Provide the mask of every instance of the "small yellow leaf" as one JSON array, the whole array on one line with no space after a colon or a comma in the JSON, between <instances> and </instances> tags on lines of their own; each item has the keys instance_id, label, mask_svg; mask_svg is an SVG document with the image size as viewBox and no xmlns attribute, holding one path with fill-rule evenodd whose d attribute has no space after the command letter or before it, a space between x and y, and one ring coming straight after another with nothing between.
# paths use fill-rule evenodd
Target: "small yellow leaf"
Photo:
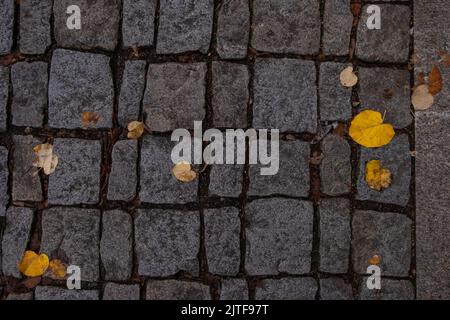
<instances>
[{"instance_id":1,"label":"small yellow leaf","mask_svg":"<svg viewBox=\"0 0 450 320\"><path fill-rule=\"evenodd\" d=\"M379 265L381 261L381 257L377 255L374 255L373 257L368 260L369 265Z\"/></svg>"},{"instance_id":2,"label":"small yellow leaf","mask_svg":"<svg viewBox=\"0 0 450 320\"><path fill-rule=\"evenodd\" d=\"M348 87L352 87L356 85L358 81L358 77L356 75L353 71L353 67L351 66L349 66L341 72L340 77L340 81L343 86Z\"/></svg>"},{"instance_id":3,"label":"small yellow leaf","mask_svg":"<svg viewBox=\"0 0 450 320\"><path fill-rule=\"evenodd\" d=\"M142 122L137 121L133 121L129 123L127 127L128 131L128 133L127 137L130 139L139 139L142 135L144 133L145 127L144 123Z\"/></svg>"},{"instance_id":4,"label":"small yellow leaf","mask_svg":"<svg viewBox=\"0 0 450 320\"><path fill-rule=\"evenodd\" d=\"M172 168L172 172L176 179L182 182L191 182L196 179L197 175L197 173L196 172L192 170L192 168L191 164L185 161L182 161L178 163Z\"/></svg>"},{"instance_id":5,"label":"small yellow leaf","mask_svg":"<svg viewBox=\"0 0 450 320\"><path fill-rule=\"evenodd\" d=\"M429 92L429 88L427 84L423 84L418 86L414 89L411 99L411 101L413 105L415 110L426 110L430 108L433 104L434 102L434 96Z\"/></svg>"},{"instance_id":6,"label":"small yellow leaf","mask_svg":"<svg viewBox=\"0 0 450 320\"><path fill-rule=\"evenodd\" d=\"M41 254L39 255L32 251L26 251L19 265L19 271L26 276L31 277L37 277L43 275L47 269L49 265L49 260L47 254Z\"/></svg>"},{"instance_id":7,"label":"small yellow leaf","mask_svg":"<svg viewBox=\"0 0 450 320\"><path fill-rule=\"evenodd\" d=\"M57 156L53 154L53 145L46 143L45 144L41 144L34 147L33 150L36 155L36 158L32 165L39 168L42 168L45 174L49 175L55 171L59 160Z\"/></svg>"},{"instance_id":8,"label":"small yellow leaf","mask_svg":"<svg viewBox=\"0 0 450 320\"><path fill-rule=\"evenodd\" d=\"M382 116L378 111L366 110L360 113L352 120L349 131L349 135L354 141L363 146L369 148L377 148L389 144L395 135L395 131L391 124L384 124Z\"/></svg>"},{"instance_id":9,"label":"small yellow leaf","mask_svg":"<svg viewBox=\"0 0 450 320\"><path fill-rule=\"evenodd\" d=\"M370 188L375 190L380 191L387 188L391 185L391 173L388 169L382 168L379 160L370 160L366 165L365 178L366 182Z\"/></svg>"},{"instance_id":10,"label":"small yellow leaf","mask_svg":"<svg viewBox=\"0 0 450 320\"><path fill-rule=\"evenodd\" d=\"M429 76L429 90L430 94L435 95L437 94L442 90L443 86L443 79L440 71L438 67L434 66L433 67Z\"/></svg>"},{"instance_id":11,"label":"small yellow leaf","mask_svg":"<svg viewBox=\"0 0 450 320\"><path fill-rule=\"evenodd\" d=\"M55 260L51 260L49 264L49 268L51 271L54 277L58 279L63 279L66 275L66 267L64 263L61 260L57 259L53 259Z\"/></svg>"}]
</instances>

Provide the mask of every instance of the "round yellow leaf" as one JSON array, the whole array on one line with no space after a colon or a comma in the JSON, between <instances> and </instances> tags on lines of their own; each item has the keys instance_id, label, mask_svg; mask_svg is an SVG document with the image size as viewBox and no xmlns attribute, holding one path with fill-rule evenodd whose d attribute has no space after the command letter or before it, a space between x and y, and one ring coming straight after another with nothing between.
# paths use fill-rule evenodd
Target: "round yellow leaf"
<instances>
[{"instance_id":1,"label":"round yellow leaf","mask_svg":"<svg viewBox=\"0 0 450 320\"><path fill-rule=\"evenodd\" d=\"M378 191L388 188L391 184L391 173L388 169L382 168L379 160L371 160L366 164L365 178L366 182L371 189Z\"/></svg>"},{"instance_id":2,"label":"round yellow leaf","mask_svg":"<svg viewBox=\"0 0 450 320\"><path fill-rule=\"evenodd\" d=\"M356 142L361 145L368 148L374 148L383 146L389 144L395 135L395 131L391 124L383 124L383 119L380 112L369 110L365 110L359 114L352 120L349 132L350 137Z\"/></svg>"},{"instance_id":3,"label":"round yellow leaf","mask_svg":"<svg viewBox=\"0 0 450 320\"><path fill-rule=\"evenodd\" d=\"M26 251L24 255L22 260L19 265L19 271L26 276L31 277L35 277L43 275L47 269L49 265L49 260L47 254L41 254L39 255L32 251Z\"/></svg>"},{"instance_id":4,"label":"round yellow leaf","mask_svg":"<svg viewBox=\"0 0 450 320\"><path fill-rule=\"evenodd\" d=\"M66 275L66 267L64 263L60 260L59 259L55 259L50 261L49 266L50 269L55 278L59 279L63 279Z\"/></svg>"},{"instance_id":5,"label":"round yellow leaf","mask_svg":"<svg viewBox=\"0 0 450 320\"><path fill-rule=\"evenodd\" d=\"M358 77L356 75L353 71L353 67L351 66L349 66L341 72L340 77L340 81L343 86L348 87L352 87L356 85L358 81Z\"/></svg>"},{"instance_id":6,"label":"round yellow leaf","mask_svg":"<svg viewBox=\"0 0 450 320\"><path fill-rule=\"evenodd\" d=\"M415 110L426 110L430 108L434 103L434 96L429 92L429 88L428 85L424 84L420 85L415 88L411 98L411 101L413 105Z\"/></svg>"},{"instance_id":7,"label":"round yellow leaf","mask_svg":"<svg viewBox=\"0 0 450 320\"><path fill-rule=\"evenodd\" d=\"M135 121L133 121L129 123L127 127L128 131L128 133L127 137L130 139L139 139L142 135L144 133L145 127L143 122Z\"/></svg>"},{"instance_id":8,"label":"round yellow leaf","mask_svg":"<svg viewBox=\"0 0 450 320\"><path fill-rule=\"evenodd\" d=\"M197 176L196 172L192 170L192 167L190 163L185 161L182 161L178 163L172 168L172 172L176 179L182 182L191 182L195 180Z\"/></svg>"}]
</instances>

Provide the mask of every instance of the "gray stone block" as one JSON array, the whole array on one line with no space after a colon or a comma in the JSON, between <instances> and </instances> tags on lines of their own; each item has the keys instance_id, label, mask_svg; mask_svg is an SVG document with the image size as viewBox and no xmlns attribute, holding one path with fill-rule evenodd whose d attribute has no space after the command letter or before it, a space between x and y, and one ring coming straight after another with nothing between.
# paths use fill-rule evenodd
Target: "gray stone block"
<instances>
[{"instance_id":1,"label":"gray stone block","mask_svg":"<svg viewBox=\"0 0 450 320\"><path fill-rule=\"evenodd\" d=\"M50 23L52 12L53 0L28 0L20 3L20 39L19 44L21 53L30 54L43 54L51 44L51 28Z\"/></svg>"},{"instance_id":2,"label":"gray stone block","mask_svg":"<svg viewBox=\"0 0 450 320\"><path fill-rule=\"evenodd\" d=\"M221 285L220 300L249 300L248 285L245 279L224 279Z\"/></svg>"},{"instance_id":3,"label":"gray stone block","mask_svg":"<svg viewBox=\"0 0 450 320\"><path fill-rule=\"evenodd\" d=\"M270 279L262 280L262 284L261 287L256 288L255 299L258 300L314 300L318 287L316 280L312 278L285 278L281 279Z\"/></svg>"},{"instance_id":4,"label":"gray stone block","mask_svg":"<svg viewBox=\"0 0 450 320\"><path fill-rule=\"evenodd\" d=\"M350 39L353 21L353 16L351 12L351 0L329 0L325 2L324 18L323 29L324 27L323 36L323 50L326 55L347 55L349 52Z\"/></svg>"},{"instance_id":5,"label":"gray stone block","mask_svg":"<svg viewBox=\"0 0 450 320\"><path fill-rule=\"evenodd\" d=\"M346 283L343 279L337 278L327 278L320 280L320 288L321 286L320 292L321 300L353 300L352 287L350 283Z\"/></svg>"},{"instance_id":6,"label":"gray stone block","mask_svg":"<svg viewBox=\"0 0 450 320\"><path fill-rule=\"evenodd\" d=\"M9 175L8 160L8 156L9 152L7 148L0 146L0 217L5 215L8 202L9 202L10 196L8 193L8 181Z\"/></svg>"},{"instance_id":7,"label":"gray stone block","mask_svg":"<svg viewBox=\"0 0 450 320\"><path fill-rule=\"evenodd\" d=\"M191 282L174 280L150 280L147 282L146 295L146 300L209 300L211 299L209 287L203 284L195 282Z\"/></svg>"},{"instance_id":8,"label":"gray stone block","mask_svg":"<svg viewBox=\"0 0 450 320\"><path fill-rule=\"evenodd\" d=\"M140 289L139 285L131 285L111 283L107 283L104 289L103 298L102 300L139 300L140 296Z\"/></svg>"},{"instance_id":9,"label":"gray stone block","mask_svg":"<svg viewBox=\"0 0 450 320\"><path fill-rule=\"evenodd\" d=\"M35 299L38 300L99 300L99 294L97 290L71 290L63 288L46 286L38 286L35 290Z\"/></svg>"},{"instance_id":10,"label":"gray stone block","mask_svg":"<svg viewBox=\"0 0 450 320\"><path fill-rule=\"evenodd\" d=\"M13 32L14 16L15 0L3 0L0 9L0 15L2 18L0 21L0 55L10 53L12 48L13 42Z\"/></svg>"},{"instance_id":11,"label":"gray stone block","mask_svg":"<svg viewBox=\"0 0 450 320\"><path fill-rule=\"evenodd\" d=\"M21 294L12 293L8 294L6 300L13 301L20 301L33 300L33 292L29 292L25 293L19 293Z\"/></svg>"},{"instance_id":12,"label":"gray stone block","mask_svg":"<svg viewBox=\"0 0 450 320\"><path fill-rule=\"evenodd\" d=\"M360 289L360 294L359 296L360 300L414 300L414 288L411 282L404 280L381 279L381 290L369 290L366 284L367 278L363 278L363 280Z\"/></svg>"},{"instance_id":13,"label":"gray stone block","mask_svg":"<svg viewBox=\"0 0 450 320\"><path fill-rule=\"evenodd\" d=\"M122 32L123 44L125 47L142 46L152 46L154 39L154 21L156 12L157 0L123 0L123 9Z\"/></svg>"},{"instance_id":14,"label":"gray stone block","mask_svg":"<svg viewBox=\"0 0 450 320\"><path fill-rule=\"evenodd\" d=\"M212 165L210 173L209 192L212 195L223 197L232 197L236 198L239 197L242 191L244 165L228 165L224 164L222 165Z\"/></svg>"},{"instance_id":15,"label":"gray stone block","mask_svg":"<svg viewBox=\"0 0 450 320\"><path fill-rule=\"evenodd\" d=\"M6 131L7 127L7 106L9 94L9 90L10 72L9 68L1 66L0 67L0 132Z\"/></svg>"}]
</instances>

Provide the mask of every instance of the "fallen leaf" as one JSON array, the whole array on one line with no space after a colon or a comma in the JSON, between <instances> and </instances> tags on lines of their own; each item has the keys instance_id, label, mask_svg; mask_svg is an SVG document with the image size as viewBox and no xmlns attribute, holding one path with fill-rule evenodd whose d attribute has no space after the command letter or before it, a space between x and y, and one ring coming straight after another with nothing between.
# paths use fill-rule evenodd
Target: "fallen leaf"
<instances>
[{"instance_id":1,"label":"fallen leaf","mask_svg":"<svg viewBox=\"0 0 450 320\"><path fill-rule=\"evenodd\" d=\"M429 88L427 84L423 84L418 86L414 89L411 99L412 105L413 105L415 110L426 110L430 108L433 104L434 102L434 96L429 92Z\"/></svg>"},{"instance_id":2,"label":"fallen leaf","mask_svg":"<svg viewBox=\"0 0 450 320\"><path fill-rule=\"evenodd\" d=\"M129 123L127 127L128 131L128 133L127 137L130 139L139 139L142 135L144 133L145 127L144 123L142 122L137 121L133 121Z\"/></svg>"},{"instance_id":3,"label":"fallen leaf","mask_svg":"<svg viewBox=\"0 0 450 320\"><path fill-rule=\"evenodd\" d=\"M82 113L81 118L82 125L86 127L88 126L97 124L100 118L100 116L98 113L89 111L86 111Z\"/></svg>"},{"instance_id":4,"label":"fallen leaf","mask_svg":"<svg viewBox=\"0 0 450 320\"><path fill-rule=\"evenodd\" d=\"M321 153L316 151L314 151L312 157L311 157L309 162L313 165L319 165L322 161L324 157L325 156Z\"/></svg>"},{"instance_id":5,"label":"fallen leaf","mask_svg":"<svg viewBox=\"0 0 450 320\"><path fill-rule=\"evenodd\" d=\"M348 130L347 125L343 123L338 123L335 127L333 131L333 134L338 136L343 137L347 134Z\"/></svg>"},{"instance_id":6,"label":"fallen leaf","mask_svg":"<svg viewBox=\"0 0 450 320\"><path fill-rule=\"evenodd\" d=\"M340 81L343 86L348 87L352 87L356 85L358 81L358 77L356 75L353 71L353 67L351 66L349 66L341 72L340 77Z\"/></svg>"},{"instance_id":7,"label":"fallen leaf","mask_svg":"<svg viewBox=\"0 0 450 320\"><path fill-rule=\"evenodd\" d=\"M445 51L441 51L440 53L439 51L440 58L441 56L441 61L440 61L443 65L446 68L450 67L450 55L449 53Z\"/></svg>"},{"instance_id":8,"label":"fallen leaf","mask_svg":"<svg viewBox=\"0 0 450 320\"><path fill-rule=\"evenodd\" d=\"M58 164L59 159L58 159L57 155L53 154L53 145L46 143L44 144L40 144L34 147L33 150L36 155L36 158L32 165L35 167L42 168L45 174L49 175L55 171Z\"/></svg>"},{"instance_id":9,"label":"fallen leaf","mask_svg":"<svg viewBox=\"0 0 450 320\"><path fill-rule=\"evenodd\" d=\"M26 251L19 265L19 271L23 274L29 277L37 277L43 275L47 269L49 265L49 260L47 254L42 254L38 255L33 251Z\"/></svg>"},{"instance_id":10,"label":"fallen leaf","mask_svg":"<svg viewBox=\"0 0 450 320\"><path fill-rule=\"evenodd\" d=\"M369 265L379 265L381 261L381 257L377 255L374 255L373 257L368 260Z\"/></svg>"},{"instance_id":11,"label":"fallen leaf","mask_svg":"<svg viewBox=\"0 0 450 320\"><path fill-rule=\"evenodd\" d=\"M388 188L391 184L391 172L387 169L381 167L380 160L371 160L366 164L365 177L366 182L371 189L378 191Z\"/></svg>"},{"instance_id":12,"label":"fallen leaf","mask_svg":"<svg viewBox=\"0 0 450 320\"><path fill-rule=\"evenodd\" d=\"M411 158L412 157L417 157L418 153L418 152L414 150L415 151L410 151Z\"/></svg>"},{"instance_id":13,"label":"fallen leaf","mask_svg":"<svg viewBox=\"0 0 450 320\"><path fill-rule=\"evenodd\" d=\"M66 269L67 269L65 265L62 261L58 259L53 259L55 260L51 260L49 264L49 268L51 271L54 277L58 279L64 279L64 278L66 275Z\"/></svg>"},{"instance_id":14,"label":"fallen leaf","mask_svg":"<svg viewBox=\"0 0 450 320\"><path fill-rule=\"evenodd\" d=\"M429 75L429 81L428 85L430 94L435 95L439 93L442 90L443 86L443 81L441 73L438 67L434 66L433 67Z\"/></svg>"},{"instance_id":15,"label":"fallen leaf","mask_svg":"<svg viewBox=\"0 0 450 320\"><path fill-rule=\"evenodd\" d=\"M354 141L363 146L369 148L377 148L389 144L395 135L395 131L392 125L383 123L383 119L380 112L369 110L365 110L360 113L352 120L349 131L349 135Z\"/></svg>"},{"instance_id":16,"label":"fallen leaf","mask_svg":"<svg viewBox=\"0 0 450 320\"><path fill-rule=\"evenodd\" d=\"M417 77L416 86L423 85L421 84L426 84L425 75L423 72L420 72Z\"/></svg>"},{"instance_id":17,"label":"fallen leaf","mask_svg":"<svg viewBox=\"0 0 450 320\"><path fill-rule=\"evenodd\" d=\"M172 168L172 173L176 178L178 180L182 182L191 182L195 180L197 176L196 172L192 170L192 167L190 163L185 161L182 161L178 163Z\"/></svg>"},{"instance_id":18,"label":"fallen leaf","mask_svg":"<svg viewBox=\"0 0 450 320\"><path fill-rule=\"evenodd\" d=\"M20 283L25 286L28 289L32 289L34 288L41 282L42 278L42 277L38 276L40 277L35 277L27 278Z\"/></svg>"}]
</instances>

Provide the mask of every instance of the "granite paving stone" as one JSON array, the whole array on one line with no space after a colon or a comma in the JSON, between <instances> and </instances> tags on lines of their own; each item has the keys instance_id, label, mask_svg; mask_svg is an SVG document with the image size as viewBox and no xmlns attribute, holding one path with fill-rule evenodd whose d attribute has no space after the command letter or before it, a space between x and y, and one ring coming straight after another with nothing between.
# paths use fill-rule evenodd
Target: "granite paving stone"
<instances>
[{"instance_id":1,"label":"granite paving stone","mask_svg":"<svg viewBox=\"0 0 450 320\"><path fill-rule=\"evenodd\" d=\"M262 284L261 287L256 288L255 299L258 300L314 300L318 287L316 280L308 277L306 278L294 278L272 279L268 279L262 280Z\"/></svg>"},{"instance_id":2,"label":"granite paving stone","mask_svg":"<svg viewBox=\"0 0 450 320\"><path fill-rule=\"evenodd\" d=\"M245 279L226 279L222 281L221 287L220 298L222 300L248 300L249 298L248 289L248 285Z\"/></svg>"},{"instance_id":3,"label":"granite paving stone","mask_svg":"<svg viewBox=\"0 0 450 320\"><path fill-rule=\"evenodd\" d=\"M359 299L362 300L414 300L414 288L411 282L406 280L402 280L384 279L381 280L381 290L369 290L366 285L367 278L363 278L363 280L360 289Z\"/></svg>"},{"instance_id":4,"label":"granite paving stone","mask_svg":"<svg viewBox=\"0 0 450 320\"><path fill-rule=\"evenodd\" d=\"M103 296L103 300L139 300L140 296L140 289L139 285L131 285L111 283L107 283L104 289Z\"/></svg>"},{"instance_id":5,"label":"granite paving stone","mask_svg":"<svg viewBox=\"0 0 450 320\"><path fill-rule=\"evenodd\" d=\"M5 215L8 202L9 202L10 197L8 193L8 180L9 176L8 159L9 152L7 148L0 146L0 217Z\"/></svg>"},{"instance_id":6,"label":"granite paving stone","mask_svg":"<svg viewBox=\"0 0 450 320\"><path fill-rule=\"evenodd\" d=\"M353 300L353 296L351 283L347 283L347 282L340 278L327 278L320 280L320 290L321 300Z\"/></svg>"},{"instance_id":7,"label":"granite paving stone","mask_svg":"<svg viewBox=\"0 0 450 320\"><path fill-rule=\"evenodd\" d=\"M19 44L21 53L30 54L43 54L51 44L51 20L53 1L51 0L28 0L20 3L20 42Z\"/></svg>"},{"instance_id":8,"label":"granite paving stone","mask_svg":"<svg viewBox=\"0 0 450 320\"><path fill-rule=\"evenodd\" d=\"M122 31L123 45L126 47L133 47L152 46L154 39L154 22L157 4L157 0L123 0L123 10Z\"/></svg>"},{"instance_id":9,"label":"granite paving stone","mask_svg":"<svg viewBox=\"0 0 450 320\"><path fill-rule=\"evenodd\" d=\"M33 300L33 292L29 292L25 293L11 293L7 296L6 300L15 301L20 301Z\"/></svg>"},{"instance_id":10,"label":"granite paving stone","mask_svg":"<svg viewBox=\"0 0 450 320\"><path fill-rule=\"evenodd\" d=\"M6 67L0 66L0 132L6 131L7 127L7 106L9 94L9 90L10 84L9 86L10 76L10 69Z\"/></svg>"},{"instance_id":11,"label":"granite paving stone","mask_svg":"<svg viewBox=\"0 0 450 320\"><path fill-rule=\"evenodd\" d=\"M14 18L15 0L3 0L0 9L0 15L2 18L0 21L0 55L6 54L11 52L12 47L13 43L13 30Z\"/></svg>"},{"instance_id":12,"label":"granite paving stone","mask_svg":"<svg viewBox=\"0 0 450 320\"><path fill-rule=\"evenodd\" d=\"M353 21L353 16L351 12L351 0L325 0L323 31L323 50L326 55L347 55L349 52L349 47Z\"/></svg>"},{"instance_id":13,"label":"granite paving stone","mask_svg":"<svg viewBox=\"0 0 450 320\"><path fill-rule=\"evenodd\" d=\"M211 300L210 290L208 286L201 283L175 280L150 280L147 282L146 293L146 300Z\"/></svg>"},{"instance_id":14,"label":"granite paving stone","mask_svg":"<svg viewBox=\"0 0 450 320\"><path fill-rule=\"evenodd\" d=\"M42 286L38 286L35 290L35 299L38 300L99 300L99 294L97 290L71 290L63 288L58 287Z\"/></svg>"},{"instance_id":15,"label":"granite paving stone","mask_svg":"<svg viewBox=\"0 0 450 320\"><path fill-rule=\"evenodd\" d=\"M225 164L221 165L211 165L209 188L210 195L222 197L231 197L238 198L242 191L243 174L244 170L244 165L229 165Z\"/></svg>"}]
</instances>

